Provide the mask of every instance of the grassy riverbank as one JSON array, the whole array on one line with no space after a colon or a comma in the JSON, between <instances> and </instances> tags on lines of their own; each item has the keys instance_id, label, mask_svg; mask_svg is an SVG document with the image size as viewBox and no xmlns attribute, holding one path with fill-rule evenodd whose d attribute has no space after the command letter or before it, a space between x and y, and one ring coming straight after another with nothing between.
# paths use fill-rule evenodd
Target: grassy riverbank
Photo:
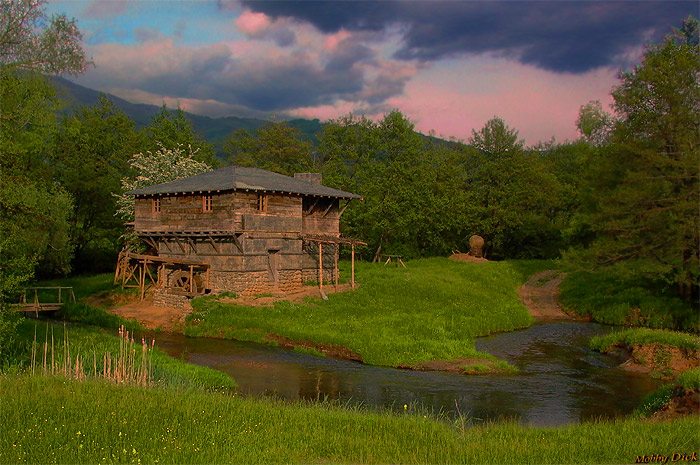
<instances>
[{"instance_id":1,"label":"grassy riverbank","mask_svg":"<svg viewBox=\"0 0 700 465\"><path fill-rule=\"evenodd\" d=\"M91 381L81 383L54 378L5 377L0 378L0 390L15 393L4 399L0 415L0 423L7 426L0 438L0 463L7 463L346 463L633 463L637 455L688 453L698 450L697 432L700 422L696 416L673 421L653 424L634 420L599 422L552 429L522 427L514 424L464 428L414 414L384 414L355 411L327 406L311 406L277 401L240 398L213 393L134 388Z\"/></svg>"},{"instance_id":2,"label":"grassy riverbank","mask_svg":"<svg viewBox=\"0 0 700 465\"><path fill-rule=\"evenodd\" d=\"M680 299L671 289L663 288L648 282L630 280L625 281L607 273L574 272L567 276L560 285L560 300L565 309L581 315L588 315L595 321L608 324L619 325L642 326L654 328L677 329L698 332L700 322L697 311L697 304Z\"/></svg>"},{"instance_id":3,"label":"grassy riverbank","mask_svg":"<svg viewBox=\"0 0 700 465\"><path fill-rule=\"evenodd\" d=\"M69 356L71 366L75 366L75 359L79 356L86 376L93 378L96 366L99 371L102 367L105 354L109 353L113 361L120 352L120 340L115 329L108 333L91 326L67 326L25 319L17 326L17 335L11 348L11 357L8 357L5 371L14 372L29 371L34 357L35 372L42 372L45 365L49 366L63 367L65 359ZM152 379L155 384L168 387L176 387L229 390L236 387L235 381L225 373L209 368L185 363L170 357L156 347L150 351L150 367ZM136 340L133 345L129 344L129 350L136 349L136 364L139 364L142 350L141 340ZM32 357L32 344L36 341L36 353Z\"/></svg>"},{"instance_id":4,"label":"grassy riverbank","mask_svg":"<svg viewBox=\"0 0 700 465\"><path fill-rule=\"evenodd\" d=\"M279 302L269 307L249 307L221 301L215 297L195 299L192 304L196 311L189 316L185 334L192 336L212 336L264 342L273 334L295 341L309 341L318 344L344 347L359 355L365 363L390 366L413 366L432 360L450 360L466 358L493 359L488 355L475 352L473 337L530 326L533 320L517 296L517 289L531 273L551 267L551 263L540 261L522 261L475 263L456 262L442 258L412 260L405 269L369 263L358 263L356 271L360 288L352 292L330 295L328 302L316 297L303 303Z\"/></svg>"}]
</instances>

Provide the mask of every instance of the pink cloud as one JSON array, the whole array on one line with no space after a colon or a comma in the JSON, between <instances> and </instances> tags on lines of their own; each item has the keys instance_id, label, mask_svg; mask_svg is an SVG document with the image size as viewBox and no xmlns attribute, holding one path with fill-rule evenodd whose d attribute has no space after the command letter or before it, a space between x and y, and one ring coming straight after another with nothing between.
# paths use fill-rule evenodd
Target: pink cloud
<instances>
[{"instance_id":1,"label":"pink cloud","mask_svg":"<svg viewBox=\"0 0 700 465\"><path fill-rule=\"evenodd\" d=\"M265 33L271 24L270 18L264 13L246 11L238 17L234 22L237 28L247 35L253 37L259 37Z\"/></svg>"},{"instance_id":2,"label":"pink cloud","mask_svg":"<svg viewBox=\"0 0 700 465\"><path fill-rule=\"evenodd\" d=\"M600 100L606 107L611 101L609 94L611 87L616 83L615 72L611 69L601 69L582 75L559 74L508 61L478 58L445 66L437 63L434 68L420 73L407 84L404 95L389 99L387 103L406 113L416 124L417 129L422 132L436 131L438 135L468 140L473 129L478 130L492 117L499 116L519 132L529 145L548 140L554 136L559 141L576 139L578 135L575 123L580 106L591 100Z\"/></svg>"}]
</instances>

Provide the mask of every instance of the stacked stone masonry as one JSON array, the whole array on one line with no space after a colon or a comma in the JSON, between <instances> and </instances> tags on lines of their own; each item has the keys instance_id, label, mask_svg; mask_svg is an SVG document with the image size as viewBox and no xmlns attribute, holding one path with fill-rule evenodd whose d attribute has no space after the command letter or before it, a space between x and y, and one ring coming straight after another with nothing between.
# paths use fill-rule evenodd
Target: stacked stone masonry
<instances>
[{"instance_id":1,"label":"stacked stone masonry","mask_svg":"<svg viewBox=\"0 0 700 465\"><path fill-rule=\"evenodd\" d=\"M183 313L193 311L188 297L181 295L170 294L163 290L155 290L153 297L153 303L155 306L166 307L171 307L183 310Z\"/></svg>"}]
</instances>

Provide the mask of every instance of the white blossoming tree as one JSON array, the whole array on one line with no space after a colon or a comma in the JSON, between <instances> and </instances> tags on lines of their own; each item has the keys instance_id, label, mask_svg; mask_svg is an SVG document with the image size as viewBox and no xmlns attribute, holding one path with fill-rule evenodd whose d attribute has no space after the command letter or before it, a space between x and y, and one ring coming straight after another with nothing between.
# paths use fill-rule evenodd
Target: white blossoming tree
<instances>
[{"instance_id":1,"label":"white blossoming tree","mask_svg":"<svg viewBox=\"0 0 700 465\"><path fill-rule=\"evenodd\" d=\"M212 170L212 167L205 163L194 159L198 150L193 151L190 145L186 149L180 144L173 149L166 148L159 144L160 148L154 152L148 151L136 154L129 160L129 164L135 175L131 177L124 177L121 181L123 195L117 195L117 210L116 214L126 222L134 221L134 203L133 196L124 194L129 191L157 184L169 182L178 179L191 176ZM134 244L135 237L126 237L127 244Z\"/></svg>"}]
</instances>

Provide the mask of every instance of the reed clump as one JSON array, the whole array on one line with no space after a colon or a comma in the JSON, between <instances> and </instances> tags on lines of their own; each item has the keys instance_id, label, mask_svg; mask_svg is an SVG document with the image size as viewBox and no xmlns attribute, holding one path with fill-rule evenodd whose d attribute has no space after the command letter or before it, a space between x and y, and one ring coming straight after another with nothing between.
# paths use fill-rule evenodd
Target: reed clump
<instances>
[{"instance_id":1,"label":"reed clump","mask_svg":"<svg viewBox=\"0 0 700 465\"><path fill-rule=\"evenodd\" d=\"M46 334L43 345L37 342L36 327L31 349L30 371L33 376L39 375L46 376L60 376L77 380L84 380L88 378L100 379L119 384L129 384L141 386L150 386L153 382L152 371L152 355L155 345L155 338L149 344L143 336L141 340L140 349L132 334L122 325L119 329L119 351L113 354L109 351L104 352L100 358L94 350L91 359L80 353L72 354L68 334L64 327L62 339L59 343L60 347L57 350L53 326L49 337L49 325L46 325Z\"/></svg>"}]
</instances>

